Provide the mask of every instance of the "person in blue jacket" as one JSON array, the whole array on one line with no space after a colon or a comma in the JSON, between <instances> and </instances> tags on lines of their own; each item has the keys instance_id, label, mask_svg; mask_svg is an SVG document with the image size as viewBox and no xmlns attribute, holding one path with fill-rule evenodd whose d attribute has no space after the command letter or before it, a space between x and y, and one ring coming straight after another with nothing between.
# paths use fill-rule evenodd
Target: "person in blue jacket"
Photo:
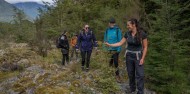
<instances>
[{"instance_id":1,"label":"person in blue jacket","mask_svg":"<svg viewBox=\"0 0 190 94\"><path fill-rule=\"evenodd\" d=\"M114 18L111 18L109 22L109 26L105 32L104 35L104 42L106 42L112 44L116 43L121 41L122 37L122 34L120 28L117 26ZM119 47L110 47L107 49L110 54L111 54L111 58L109 64L111 66L113 66L114 63L114 65L116 69L116 70L115 72L117 81L120 82L119 69L118 64L119 58L119 54L121 50L121 49L120 45Z\"/></svg>"},{"instance_id":2,"label":"person in blue jacket","mask_svg":"<svg viewBox=\"0 0 190 94\"><path fill-rule=\"evenodd\" d=\"M82 60L82 65L81 67L84 72L85 68L85 63L86 65L86 71L89 71L89 67L91 54L92 52L93 47L94 45L96 51L97 49L97 45L98 47L97 43L96 38L94 34L90 28L89 29L89 25L85 25L85 26L81 32L80 33L78 37L77 46L76 44L76 49L78 52L80 48Z\"/></svg>"}]
</instances>

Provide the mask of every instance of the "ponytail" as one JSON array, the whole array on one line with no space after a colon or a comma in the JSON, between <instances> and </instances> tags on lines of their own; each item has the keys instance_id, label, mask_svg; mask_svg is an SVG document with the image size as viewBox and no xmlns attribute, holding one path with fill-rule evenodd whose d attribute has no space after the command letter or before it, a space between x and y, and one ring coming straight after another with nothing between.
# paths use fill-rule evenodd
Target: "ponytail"
<instances>
[{"instance_id":1,"label":"ponytail","mask_svg":"<svg viewBox=\"0 0 190 94\"><path fill-rule=\"evenodd\" d=\"M129 20L128 21L132 22L130 23L134 25L134 23L137 29L137 42L140 43L141 43L142 39L142 30L143 30L140 26L139 22L137 21L138 20L133 18Z\"/></svg>"}]
</instances>

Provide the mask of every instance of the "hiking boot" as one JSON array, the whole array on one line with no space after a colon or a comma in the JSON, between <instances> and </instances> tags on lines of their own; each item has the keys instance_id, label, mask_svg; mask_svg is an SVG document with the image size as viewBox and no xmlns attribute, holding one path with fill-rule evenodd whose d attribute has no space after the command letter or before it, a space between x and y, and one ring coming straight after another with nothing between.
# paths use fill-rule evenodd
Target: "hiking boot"
<instances>
[{"instance_id":1,"label":"hiking boot","mask_svg":"<svg viewBox=\"0 0 190 94\"><path fill-rule=\"evenodd\" d=\"M81 61L79 60L81 59L76 59L77 62Z\"/></svg>"},{"instance_id":2,"label":"hiking boot","mask_svg":"<svg viewBox=\"0 0 190 94\"><path fill-rule=\"evenodd\" d=\"M119 75L116 76L116 81L119 83L121 83L121 79Z\"/></svg>"},{"instance_id":3,"label":"hiking boot","mask_svg":"<svg viewBox=\"0 0 190 94\"><path fill-rule=\"evenodd\" d=\"M90 71L89 70L89 68L86 68L86 72Z\"/></svg>"},{"instance_id":4,"label":"hiking boot","mask_svg":"<svg viewBox=\"0 0 190 94\"><path fill-rule=\"evenodd\" d=\"M86 71L85 70L84 66L81 67L82 71Z\"/></svg>"},{"instance_id":5,"label":"hiking boot","mask_svg":"<svg viewBox=\"0 0 190 94\"><path fill-rule=\"evenodd\" d=\"M67 65L71 62L69 61L65 62L67 63Z\"/></svg>"},{"instance_id":6,"label":"hiking boot","mask_svg":"<svg viewBox=\"0 0 190 94\"><path fill-rule=\"evenodd\" d=\"M134 91L129 94L137 94L136 91Z\"/></svg>"}]
</instances>

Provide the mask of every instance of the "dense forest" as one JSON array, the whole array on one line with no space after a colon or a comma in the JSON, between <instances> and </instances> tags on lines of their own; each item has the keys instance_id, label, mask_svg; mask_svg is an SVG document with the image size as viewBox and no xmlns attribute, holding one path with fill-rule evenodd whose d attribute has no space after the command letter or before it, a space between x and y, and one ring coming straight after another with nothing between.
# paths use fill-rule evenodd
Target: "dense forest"
<instances>
[{"instance_id":1,"label":"dense forest","mask_svg":"<svg viewBox=\"0 0 190 94\"><path fill-rule=\"evenodd\" d=\"M5 44L10 42L23 43L27 43L35 49L32 49L36 51L40 54L45 57L47 54L47 50L51 49L50 44L55 42L55 39L64 31L68 31L68 36L70 37L81 30L84 24L89 24L93 31L97 36L97 41L102 41L104 32L108 25L108 21L110 17L114 17L118 26L122 29L123 35L127 30L126 25L127 19L134 18L138 19L148 35L148 39L149 43L148 52L145 63L145 69L146 87L161 94L189 94L190 92L190 35L189 37L190 31L190 0L54 0L54 5L44 2L46 9L39 9L40 14L34 22L27 21L22 11L16 11L15 19L13 23L0 23L0 38L1 43ZM6 46L2 46L1 48L6 48ZM101 46L98 48L101 49Z\"/></svg>"}]
</instances>

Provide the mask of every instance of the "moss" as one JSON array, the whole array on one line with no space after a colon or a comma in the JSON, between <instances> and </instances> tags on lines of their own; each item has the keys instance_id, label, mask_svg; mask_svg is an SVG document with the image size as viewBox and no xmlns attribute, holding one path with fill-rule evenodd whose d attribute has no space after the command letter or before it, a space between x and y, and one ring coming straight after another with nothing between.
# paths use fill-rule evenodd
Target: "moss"
<instances>
[{"instance_id":1,"label":"moss","mask_svg":"<svg viewBox=\"0 0 190 94\"><path fill-rule=\"evenodd\" d=\"M17 83L13 85L13 90L17 92L25 92L26 88L27 87L22 86L24 85L20 83Z\"/></svg>"},{"instance_id":2,"label":"moss","mask_svg":"<svg viewBox=\"0 0 190 94\"><path fill-rule=\"evenodd\" d=\"M26 78L28 77L24 78L23 78L13 84L13 90L15 90L17 92L23 92L28 88L30 88L36 86L36 84L32 82L31 78Z\"/></svg>"},{"instance_id":3,"label":"moss","mask_svg":"<svg viewBox=\"0 0 190 94\"><path fill-rule=\"evenodd\" d=\"M26 83L25 86L25 87L29 88L37 86L36 85L36 84L32 82L28 82L30 83Z\"/></svg>"},{"instance_id":4,"label":"moss","mask_svg":"<svg viewBox=\"0 0 190 94\"><path fill-rule=\"evenodd\" d=\"M69 88L63 87L56 87L52 88L54 87L50 87L42 86L44 87L40 87L36 89L35 94L68 94L71 92L67 89Z\"/></svg>"},{"instance_id":5,"label":"moss","mask_svg":"<svg viewBox=\"0 0 190 94\"><path fill-rule=\"evenodd\" d=\"M51 77L50 79L53 80L69 80L67 79L69 75L68 76L68 72L62 72L58 74Z\"/></svg>"},{"instance_id":6,"label":"moss","mask_svg":"<svg viewBox=\"0 0 190 94\"><path fill-rule=\"evenodd\" d=\"M53 94L68 94L71 92L78 94L78 93L83 94L92 94L92 92L89 88L92 88L101 92L108 94L113 91L118 92L119 90L114 77L115 77L114 68L112 68L108 67L108 63L106 62L106 58L102 58L102 56L106 57L105 53L104 53L100 51L98 55L94 55L93 53L92 57L93 57L90 64L90 70L89 72L85 72L81 71L81 64L79 63L70 64L67 68L66 70L61 70L59 66L59 58L61 61L61 55L60 51L56 49L55 51L55 49L48 52L49 53L47 57L43 58L33 53L30 55L27 50L20 53L18 55L18 57L26 58L30 58L30 61L31 65L37 65L42 66L43 70L48 70L52 73L50 75L46 74L42 75L37 78L37 82L36 84L32 82L33 78L24 77L22 78L18 81L14 83L13 87L15 91L21 92L25 92L26 89L29 88L35 87L35 94L44 94L48 93ZM19 72L15 73L13 72L6 74L0 72L0 81L10 77L18 75ZM15 54L9 57L11 62L12 58L16 58L17 56L16 54ZM63 82L71 82L71 86L70 84L69 86ZM45 81L46 78L51 79L46 82ZM14 50L13 53L17 53L18 53L18 52ZM83 88L85 87L84 86L89 87L87 88ZM39 87L39 84L43 84L41 85ZM1 76L1 75L5 75L6 76ZM20 55L25 55L23 56Z\"/></svg>"},{"instance_id":7,"label":"moss","mask_svg":"<svg viewBox=\"0 0 190 94\"><path fill-rule=\"evenodd\" d=\"M57 49L55 49L50 51L49 50L47 57L45 57L43 58L45 62L49 63L53 63L56 64L54 63L58 64L62 62L58 62L62 60L62 56L61 52Z\"/></svg>"},{"instance_id":8,"label":"moss","mask_svg":"<svg viewBox=\"0 0 190 94\"><path fill-rule=\"evenodd\" d=\"M94 94L92 91L86 88L82 88L81 91L82 94Z\"/></svg>"},{"instance_id":9,"label":"moss","mask_svg":"<svg viewBox=\"0 0 190 94\"><path fill-rule=\"evenodd\" d=\"M72 73L78 73L76 72L81 73L81 67L80 63L75 63L73 64L69 67L70 71L74 72Z\"/></svg>"},{"instance_id":10,"label":"moss","mask_svg":"<svg viewBox=\"0 0 190 94\"><path fill-rule=\"evenodd\" d=\"M19 80L19 83L23 83L24 84L32 80L32 78L26 77L22 78Z\"/></svg>"},{"instance_id":11,"label":"moss","mask_svg":"<svg viewBox=\"0 0 190 94\"><path fill-rule=\"evenodd\" d=\"M8 78L10 78L18 75L19 73L19 71L16 71L12 72L0 72L0 82L1 82L7 79Z\"/></svg>"}]
</instances>

